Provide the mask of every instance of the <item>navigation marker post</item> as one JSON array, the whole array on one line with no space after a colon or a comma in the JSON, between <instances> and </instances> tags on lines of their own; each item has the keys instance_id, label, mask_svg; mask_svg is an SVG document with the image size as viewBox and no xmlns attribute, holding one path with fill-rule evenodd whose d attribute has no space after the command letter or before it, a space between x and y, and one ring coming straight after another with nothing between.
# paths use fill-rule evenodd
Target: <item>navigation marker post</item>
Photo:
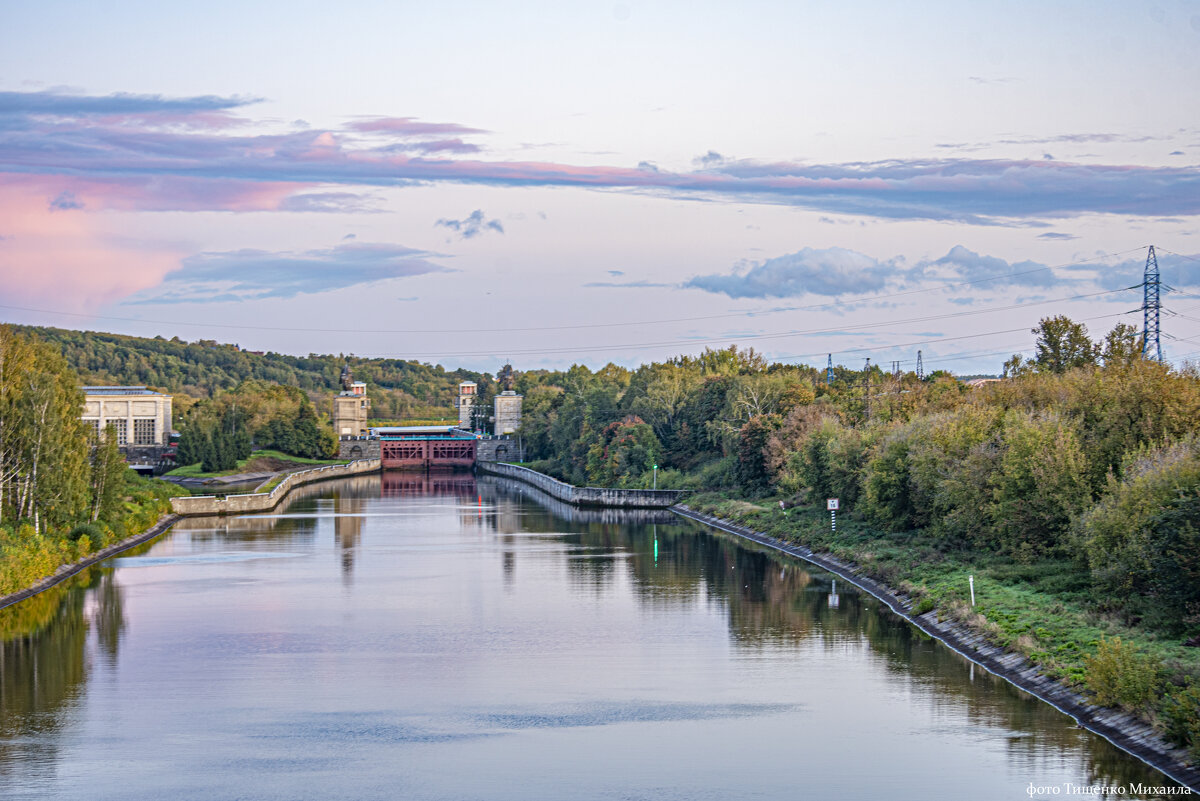
<instances>
[{"instance_id":1,"label":"navigation marker post","mask_svg":"<svg viewBox=\"0 0 1200 801\"><path fill-rule=\"evenodd\" d=\"M831 531L836 531L836 512L839 507L839 498L827 498L827 508L830 512L831 516Z\"/></svg>"},{"instance_id":2,"label":"navigation marker post","mask_svg":"<svg viewBox=\"0 0 1200 801\"><path fill-rule=\"evenodd\" d=\"M975 605L975 595L974 586L973 575L969 575L969 581L971 600L971 606L974 607Z\"/></svg>"},{"instance_id":3,"label":"navigation marker post","mask_svg":"<svg viewBox=\"0 0 1200 801\"><path fill-rule=\"evenodd\" d=\"M658 470L657 464L653 464L653 489L656 490L657 484L657 468Z\"/></svg>"}]
</instances>

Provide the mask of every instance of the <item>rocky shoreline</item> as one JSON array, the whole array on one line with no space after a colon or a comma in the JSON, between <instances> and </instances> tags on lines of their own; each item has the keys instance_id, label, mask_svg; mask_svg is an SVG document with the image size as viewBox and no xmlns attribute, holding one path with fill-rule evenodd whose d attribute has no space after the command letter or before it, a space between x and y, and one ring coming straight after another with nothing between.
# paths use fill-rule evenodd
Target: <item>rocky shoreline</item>
<instances>
[{"instance_id":1,"label":"rocky shoreline","mask_svg":"<svg viewBox=\"0 0 1200 801\"><path fill-rule=\"evenodd\" d=\"M679 515L804 560L844 579L885 603L895 613L961 655L1073 718L1080 725L1147 763L1196 793L1200 793L1200 770L1185 763L1185 752L1170 745L1146 722L1126 713L1092 704L1085 697L1059 682L1047 677L1023 655L990 644L982 636L953 621L939 621L936 609L921 615L913 615L911 599L903 593L863 575L859 567L826 554L818 554L806 547L785 542L769 535L679 505L671 508Z\"/></svg>"}]
</instances>

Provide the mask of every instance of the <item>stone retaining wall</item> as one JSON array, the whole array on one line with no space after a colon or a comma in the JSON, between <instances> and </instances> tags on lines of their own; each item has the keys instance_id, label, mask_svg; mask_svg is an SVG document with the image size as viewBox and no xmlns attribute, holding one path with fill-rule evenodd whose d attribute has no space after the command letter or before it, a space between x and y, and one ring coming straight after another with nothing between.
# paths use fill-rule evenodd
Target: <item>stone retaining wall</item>
<instances>
[{"instance_id":1,"label":"stone retaining wall","mask_svg":"<svg viewBox=\"0 0 1200 801\"><path fill-rule=\"evenodd\" d=\"M241 494L224 496L191 496L173 497L171 501L174 513L183 516L239 514L268 511L278 506L293 488L314 482L374 472L381 470L381 462L377 459L366 459L342 465L330 465L289 474L268 493Z\"/></svg>"},{"instance_id":2,"label":"stone retaining wall","mask_svg":"<svg viewBox=\"0 0 1200 801\"><path fill-rule=\"evenodd\" d=\"M577 506L640 508L668 508L677 503L686 492L675 490L648 490L577 487L524 467L502 463L477 462L476 469L480 472L514 479L529 484L558 499Z\"/></svg>"},{"instance_id":3,"label":"stone retaining wall","mask_svg":"<svg viewBox=\"0 0 1200 801\"><path fill-rule=\"evenodd\" d=\"M476 462L499 462L520 461L524 458L520 448L520 440L505 437L503 438L486 438L478 440L476 444Z\"/></svg>"},{"instance_id":4,"label":"stone retaining wall","mask_svg":"<svg viewBox=\"0 0 1200 801\"><path fill-rule=\"evenodd\" d=\"M382 459L381 440L364 437L347 437L339 440L339 448L338 459L365 460Z\"/></svg>"}]
</instances>

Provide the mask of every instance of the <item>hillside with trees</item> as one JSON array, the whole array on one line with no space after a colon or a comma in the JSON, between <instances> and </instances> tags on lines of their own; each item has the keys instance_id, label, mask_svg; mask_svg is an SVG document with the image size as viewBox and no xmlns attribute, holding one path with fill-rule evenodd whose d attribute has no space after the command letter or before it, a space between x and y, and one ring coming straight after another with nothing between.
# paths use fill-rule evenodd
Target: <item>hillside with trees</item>
<instances>
[{"instance_id":1,"label":"hillside with trees","mask_svg":"<svg viewBox=\"0 0 1200 801\"><path fill-rule=\"evenodd\" d=\"M481 381L479 373L464 370L448 371L440 366L395 359L372 359L340 354L297 356L246 351L235 345L206 340L186 342L179 339L147 338L53 328L15 326L16 330L54 346L86 384L144 385L173 394L183 394L193 398L211 398L223 391L234 390L247 379L300 388L324 408L330 395L340 390L339 377L344 365L349 364L356 380L366 381L372 400L373 415L383 419L440 418L452 413L458 382L466 380Z\"/></svg>"}]
</instances>

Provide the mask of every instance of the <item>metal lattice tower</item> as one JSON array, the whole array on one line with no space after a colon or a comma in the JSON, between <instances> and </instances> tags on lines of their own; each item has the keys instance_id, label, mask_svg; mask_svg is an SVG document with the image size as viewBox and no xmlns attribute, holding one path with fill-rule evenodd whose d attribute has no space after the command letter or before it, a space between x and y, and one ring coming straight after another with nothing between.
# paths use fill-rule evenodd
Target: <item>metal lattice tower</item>
<instances>
[{"instance_id":1,"label":"metal lattice tower","mask_svg":"<svg viewBox=\"0 0 1200 801\"><path fill-rule=\"evenodd\" d=\"M901 372L900 361L896 360L892 360L892 374L894 379L899 380L901 376Z\"/></svg>"},{"instance_id":2,"label":"metal lattice tower","mask_svg":"<svg viewBox=\"0 0 1200 801\"><path fill-rule=\"evenodd\" d=\"M831 354L828 354L827 363L826 376L827 384L832 385L834 381L834 374Z\"/></svg>"},{"instance_id":3,"label":"metal lattice tower","mask_svg":"<svg viewBox=\"0 0 1200 801\"><path fill-rule=\"evenodd\" d=\"M922 356L922 352L918 350L916 361L916 377L919 381L924 379L924 373Z\"/></svg>"},{"instance_id":4,"label":"metal lattice tower","mask_svg":"<svg viewBox=\"0 0 1200 801\"><path fill-rule=\"evenodd\" d=\"M1160 276L1154 246L1150 244L1144 275L1143 287L1144 291L1143 308L1144 321L1143 332L1143 358L1163 361L1160 340Z\"/></svg>"}]
</instances>

